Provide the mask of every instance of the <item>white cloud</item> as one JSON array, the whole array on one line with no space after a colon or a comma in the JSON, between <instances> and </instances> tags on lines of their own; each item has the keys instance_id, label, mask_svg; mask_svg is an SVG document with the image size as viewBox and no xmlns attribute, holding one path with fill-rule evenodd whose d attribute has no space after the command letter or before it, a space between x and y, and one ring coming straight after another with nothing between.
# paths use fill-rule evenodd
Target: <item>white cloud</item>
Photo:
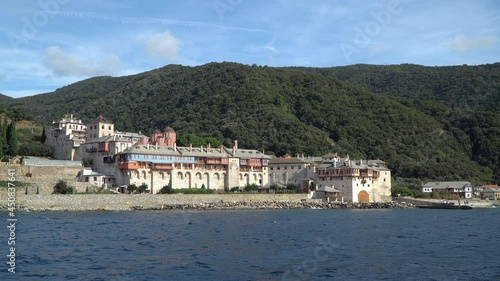
<instances>
[{"instance_id":1,"label":"white cloud","mask_svg":"<svg viewBox=\"0 0 500 281\"><path fill-rule=\"evenodd\" d=\"M491 48L494 44L496 41L496 37L491 35L492 36L483 36L475 38L467 38L467 37L463 35L458 35L453 42L453 48L462 51L466 51L478 49L484 49Z\"/></svg>"},{"instance_id":2,"label":"white cloud","mask_svg":"<svg viewBox=\"0 0 500 281\"><path fill-rule=\"evenodd\" d=\"M147 42L147 53L153 56L156 56L167 59L176 59L181 46L182 46L182 42L173 36L169 32L165 32L160 34L155 34L150 37Z\"/></svg>"},{"instance_id":3,"label":"white cloud","mask_svg":"<svg viewBox=\"0 0 500 281\"><path fill-rule=\"evenodd\" d=\"M97 60L93 58L83 57L72 54L67 54L58 46L52 46L44 49L44 64L57 76L74 76L78 77L82 76L84 77L104 75L111 75L119 73L124 68L118 56L114 55L108 55Z\"/></svg>"}]
</instances>

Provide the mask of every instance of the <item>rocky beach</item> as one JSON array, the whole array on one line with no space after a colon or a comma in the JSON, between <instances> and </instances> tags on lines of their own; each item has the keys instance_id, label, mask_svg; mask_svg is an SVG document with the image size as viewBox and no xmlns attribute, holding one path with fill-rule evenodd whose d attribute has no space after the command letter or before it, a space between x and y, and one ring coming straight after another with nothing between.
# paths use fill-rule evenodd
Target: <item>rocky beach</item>
<instances>
[{"instance_id":1,"label":"rocky beach","mask_svg":"<svg viewBox=\"0 0 500 281\"><path fill-rule=\"evenodd\" d=\"M180 194L172 195L165 195L137 194L133 195L103 194L89 194L85 195L26 195L18 196L15 210L23 212L52 211L128 211L151 210L202 210L281 209L378 209L413 208L414 204L405 202L385 202L363 203L333 202L324 202L320 200L310 200L303 194L227 194L193 195ZM0 210L7 211L7 201L0 200Z\"/></svg>"}]
</instances>

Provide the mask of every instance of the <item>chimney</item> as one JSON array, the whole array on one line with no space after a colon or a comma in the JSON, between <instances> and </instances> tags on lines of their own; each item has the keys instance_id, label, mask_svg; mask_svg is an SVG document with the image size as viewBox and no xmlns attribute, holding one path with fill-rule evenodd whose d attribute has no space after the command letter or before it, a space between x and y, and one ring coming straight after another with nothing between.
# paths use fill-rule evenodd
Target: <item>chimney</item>
<instances>
[{"instance_id":1,"label":"chimney","mask_svg":"<svg viewBox=\"0 0 500 281\"><path fill-rule=\"evenodd\" d=\"M223 145L221 145L220 148L220 153L223 153Z\"/></svg>"},{"instance_id":2,"label":"chimney","mask_svg":"<svg viewBox=\"0 0 500 281\"><path fill-rule=\"evenodd\" d=\"M148 141L147 146L146 144L148 151L149 149L149 143Z\"/></svg>"},{"instance_id":3,"label":"chimney","mask_svg":"<svg viewBox=\"0 0 500 281\"><path fill-rule=\"evenodd\" d=\"M192 152L192 144L190 144L190 146L189 151Z\"/></svg>"},{"instance_id":4,"label":"chimney","mask_svg":"<svg viewBox=\"0 0 500 281\"><path fill-rule=\"evenodd\" d=\"M207 148L207 153L210 153L211 145L212 144L208 143Z\"/></svg>"},{"instance_id":5,"label":"chimney","mask_svg":"<svg viewBox=\"0 0 500 281\"><path fill-rule=\"evenodd\" d=\"M234 142L234 147L236 151L238 148L238 142L236 139Z\"/></svg>"}]
</instances>

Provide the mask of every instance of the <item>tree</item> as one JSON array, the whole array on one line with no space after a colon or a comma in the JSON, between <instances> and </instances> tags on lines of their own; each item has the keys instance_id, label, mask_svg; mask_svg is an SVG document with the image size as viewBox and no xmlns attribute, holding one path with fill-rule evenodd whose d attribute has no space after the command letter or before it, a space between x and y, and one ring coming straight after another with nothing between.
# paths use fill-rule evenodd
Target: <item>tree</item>
<instances>
[{"instance_id":1,"label":"tree","mask_svg":"<svg viewBox=\"0 0 500 281\"><path fill-rule=\"evenodd\" d=\"M15 156L18 154L19 150L19 146L17 132L15 122L12 121L8 126L7 129L7 135L8 151L11 156Z\"/></svg>"},{"instance_id":2,"label":"tree","mask_svg":"<svg viewBox=\"0 0 500 281\"><path fill-rule=\"evenodd\" d=\"M19 151L19 155L28 156L38 156L45 157L52 156L53 154L53 147L45 143L35 142L27 142L29 143L24 143L20 145Z\"/></svg>"},{"instance_id":3,"label":"tree","mask_svg":"<svg viewBox=\"0 0 500 281\"><path fill-rule=\"evenodd\" d=\"M0 159L3 158L3 141L1 137L0 140Z\"/></svg>"},{"instance_id":4,"label":"tree","mask_svg":"<svg viewBox=\"0 0 500 281\"><path fill-rule=\"evenodd\" d=\"M47 127L43 126L42 133L40 137L40 141L41 143L45 143L47 139L46 132L46 128Z\"/></svg>"},{"instance_id":5,"label":"tree","mask_svg":"<svg viewBox=\"0 0 500 281\"><path fill-rule=\"evenodd\" d=\"M129 193L136 193L136 192L138 188L135 184L131 184L127 186L127 191L128 189Z\"/></svg>"},{"instance_id":6,"label":"tree","mask_svg":"<svg viewBox=\"0 0 500 281\"><path fill-rule=\"evenodd\" d=\"M54 194L72 194L73 192L73 187L69 186L68 186L66 182L62 180L58 180L60 181L54 186Z\"/></svg>"},{"instance_id":7,"label":"tree","mask_svg":"<svg viewBox=\"0 0 500 281\"><path fill-rule=\"evenodd\" d=\"M149 186L145 183L142 183L138 188L138 190L137 188L138 193L145 193L147 191L148 187Z\"/></svg>"},{"instance_id":8,"label":"tree","mask_svg":"<svg viewBox=\"0 0 500 281\"><path fill-rule=\"evenodd\" d=\"M5 115L2 121L2 124L0 128L0 138L2 141L3 148L3 152L6 153L8 151L7 134L7 126L8 128L7 122L7 118Z\"/></svg>"},{"instance_id":9,"label":"tree","mask_svg":"<svg viewBox=\"0 0 500 281\"><path fill-rule=\"evenodd\" d=\"M160 194L170 194L174 193L174 190L173 190L171 181L169 181L168 185L163 186L158 192Z\"/></svg>"},{"instance_id":10,"label":"tree","mask_svg":"<svg viewBox=\"0 0 500 281\"><path fill-rule=\"evenodd\" d=\"M93 165L93 159L91 158L84 158L82 161L82 165L85 167L92 167Z\"/></svg>"}]
</instances>

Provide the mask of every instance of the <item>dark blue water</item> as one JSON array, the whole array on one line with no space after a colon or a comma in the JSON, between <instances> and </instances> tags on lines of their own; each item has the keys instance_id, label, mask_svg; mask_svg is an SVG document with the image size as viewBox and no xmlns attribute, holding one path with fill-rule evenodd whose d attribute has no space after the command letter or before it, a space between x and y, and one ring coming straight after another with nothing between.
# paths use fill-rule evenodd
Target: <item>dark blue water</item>
<instances>
[{"instance_id":1,"label":"dark blue water","mask_svg":"<svg viewBox=\"0 0 500 281\"><path fill-rule=\"evenodd\" d=\"M154 212L18 213L16 274L9 274L5 262L0 280L235 280L500 280L500 210L430 210L411 209L407 210L299 210L231 211L164 211ZM7 254L7 229L2 233L1 252Z\"/></svg>"}]
</instances>

